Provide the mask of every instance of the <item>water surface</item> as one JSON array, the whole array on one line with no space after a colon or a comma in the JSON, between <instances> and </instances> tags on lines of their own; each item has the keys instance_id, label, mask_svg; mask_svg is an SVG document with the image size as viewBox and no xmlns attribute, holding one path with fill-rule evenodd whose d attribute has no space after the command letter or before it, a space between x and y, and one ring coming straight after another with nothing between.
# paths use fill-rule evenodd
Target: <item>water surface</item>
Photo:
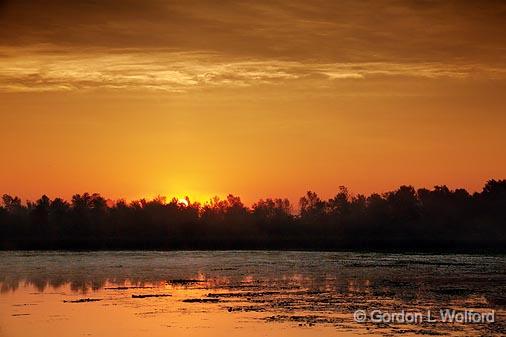
<instances>
[{"instance_id":1,"label":"water surface","mask_svg":"<svg viewBox=\"0 0 506 337\"><path fill-rule=\"evenodd\" d=\"M361 253L237 251L217 252L0 252L0 336L169 336L281 336L345 336L366 335L389 336L441 335L464 336L505 335L506 273L506 258L501 256L455 255L420 255ZM452 323L396 324L358 323L353 320L355 310L394 312L401 310L423 312L442 308L485 312L494 310L496 323L490 324L464 324Z\"/></svg>"}]
</instances>

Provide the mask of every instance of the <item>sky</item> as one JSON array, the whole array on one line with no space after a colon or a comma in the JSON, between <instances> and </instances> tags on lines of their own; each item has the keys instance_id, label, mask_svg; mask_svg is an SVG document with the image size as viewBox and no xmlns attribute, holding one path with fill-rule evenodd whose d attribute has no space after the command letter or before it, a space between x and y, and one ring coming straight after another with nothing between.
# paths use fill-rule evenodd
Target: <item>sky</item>
<instances>
[{"instance_id":1,"label":"sky","mask_svg":"<svg viewBox=\"0 0 506 337\"><path fill-rule=\"evenodd\" d=\"M73 193L98 192L111 199L124 198L129 200L160 195L182 197L186 195L198 201L230 193L241 196L247 205L265 197L286 197L295 202L309 189L328 199L344 184L354 193L386 192L404 184L425 187L444 184L477 192L489 178L506 178L506 109L506 1L248 1L192 1L132 0L70 1L0 0L0 130L1 140L0 191L33 200L44 194L69 198Z\"/></svg>"}]
</instances>

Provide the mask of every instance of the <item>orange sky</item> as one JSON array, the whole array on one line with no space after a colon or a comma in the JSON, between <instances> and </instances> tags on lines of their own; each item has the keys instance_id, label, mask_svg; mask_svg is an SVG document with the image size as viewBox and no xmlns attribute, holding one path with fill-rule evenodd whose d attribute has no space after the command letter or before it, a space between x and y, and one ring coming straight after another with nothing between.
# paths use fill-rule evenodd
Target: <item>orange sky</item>
<instances>
[{"instance_id":1,"label":"orange sky","mask_svg":"<svg viewBox=\"0 0 506 337\"><path fill-rule=\"evenodd\" d=\"M159 195L189 196L199 200L229 193L240 195L247 204L267 196L287 197L294 201L309 189L330 198L340 185L347 185L355 193L385 192L402 184L430 187L438 183L477 191L487 179L506 177L506 128L505 3L492 1L485 4L462 1L429 2L415 1L274 1L210 2L132 1L20 1L0 2L0 132L2 136L0 176L0 192L33 199L43 194L66 197L86 191L99 192L108 197L131 199Z\"/></svg>"}]
</instances>

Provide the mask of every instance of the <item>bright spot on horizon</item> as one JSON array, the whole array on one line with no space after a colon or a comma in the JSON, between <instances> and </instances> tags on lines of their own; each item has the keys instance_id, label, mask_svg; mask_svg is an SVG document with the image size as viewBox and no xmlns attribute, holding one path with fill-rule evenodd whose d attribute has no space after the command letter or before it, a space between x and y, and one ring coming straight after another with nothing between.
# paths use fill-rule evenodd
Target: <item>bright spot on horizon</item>
<instances>
[{"instance_id":1,"label":"bright spot on horizon","mask_svg":"<svg viewBox=\"0 0 506 337\"><path fill-rule=\"evenodd\" d=\"M179 198L178 201L178 205L186 207L189 206L189 200L186 198Z\"/></svg>"}]
</instances>

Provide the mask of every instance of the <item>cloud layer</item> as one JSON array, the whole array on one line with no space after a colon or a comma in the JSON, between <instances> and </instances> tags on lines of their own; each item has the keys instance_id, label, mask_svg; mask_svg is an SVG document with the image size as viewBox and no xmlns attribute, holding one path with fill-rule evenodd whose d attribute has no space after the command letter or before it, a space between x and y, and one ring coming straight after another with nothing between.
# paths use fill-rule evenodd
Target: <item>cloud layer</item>
<instances>
[{"instance_id":1,"label":"cloud layer","mask_svg":"<svg viewBox=\"0 0 506 337\"><path fill-rule=\"evenodd\" d=\"M336 80L354 80L381 77L419 77L432 79L447 78L466 79L478 77L503 79L505 68L503 33L506 29L506 3L492 0L485 5L469 1L338 1L252 1L230 2L131 0L74 1L52 0L3 1L0 6L0 91L74 90L100 87L121 89L128 88L143 88L178 92L207 86L234 87L268 83L275 84L318 78L327 85Z\"/></svg>"},{"instance_id":2,"label":"cloud layer","mask_svg":"<svg viewBox=\"0 0 506 337\"><path fill-rule=\"evenodd\" d=\"M505 74L504 70L484 67L480 65L455 65L440 63L395 63L373 62L337 63L317 63L260 59L256 60L228 59L222 55L213 54L154 51L149 53L129 51L122 51L113 53L95 52L80 53L54 52L50 53L38 50L16 50L0 58L0 91L63 91L99 88L135 90L139 89L160 90L171 92L178 92L207 87L243 87L266 84L278 85L296 81L300 82L309 81L331 85L333 81L346 80L359 80L390 77L401 78L409 77L431 79L449 78L454 79L464 79L478 76L490 78L502 78Z\"/></svg>"}]
</instances>

